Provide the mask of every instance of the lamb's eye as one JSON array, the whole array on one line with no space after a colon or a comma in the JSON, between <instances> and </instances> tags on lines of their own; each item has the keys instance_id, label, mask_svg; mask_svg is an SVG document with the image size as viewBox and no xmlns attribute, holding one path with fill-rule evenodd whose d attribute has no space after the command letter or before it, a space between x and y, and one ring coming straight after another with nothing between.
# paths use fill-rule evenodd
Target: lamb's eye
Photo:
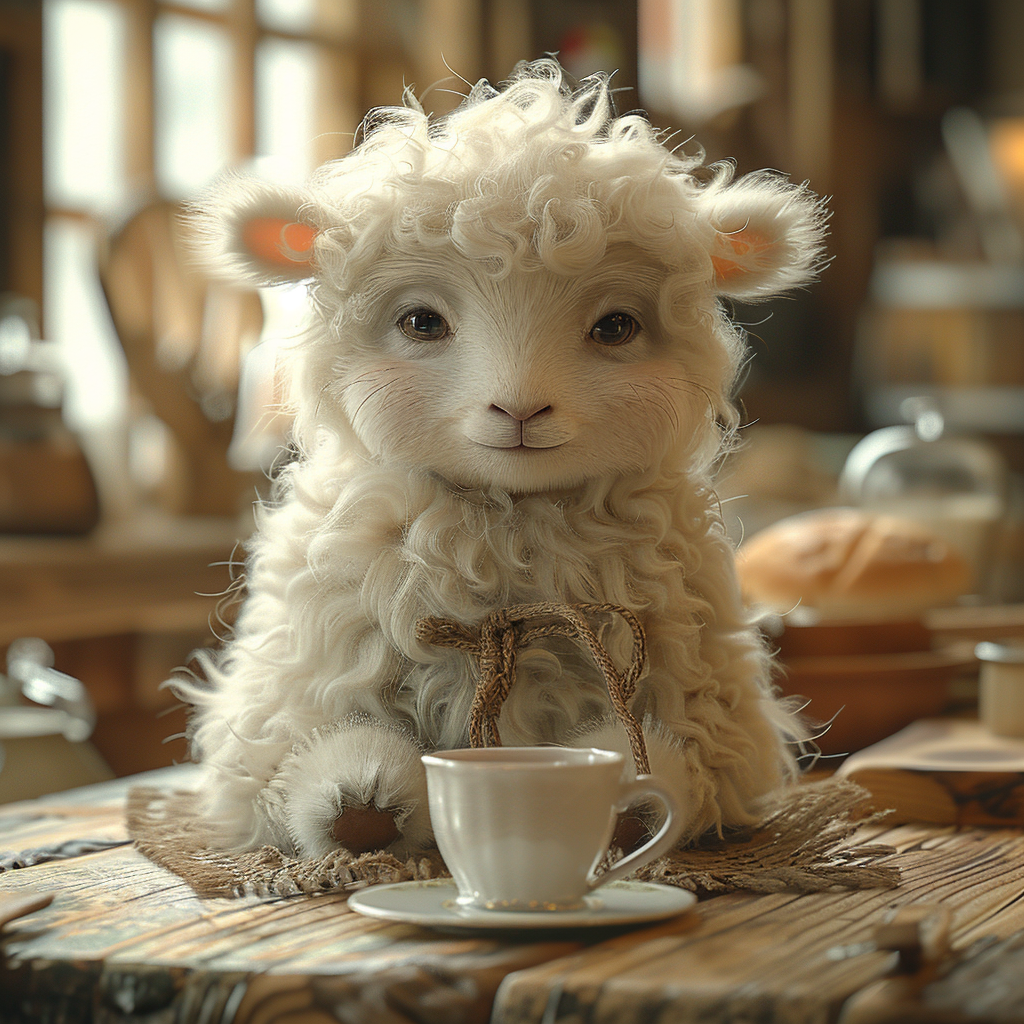
<instances>
[{"instance_id":1,"label":"lamb's eye","mask_svg":"<svg viewBox=\"0 0 1024 1024\"><path fill-rule=\"evenodd\" d=\"M603 317L595 323L589 334L590 338L601 345L610 346L618 346L626 344L634 338L640 330L640 325L631 315L621 312L614 312Z\"/></svg>"},{"instance_id":2,"label":"lamb's eye","mask_svg":"<svg viewBox=\"0 0 1024 1024\"><path fill-rule=\"evenodd\" d=\"M437 312L427 308L421 308L405 314L398 322L398 327L406 337L416 341L441 341L451 333L451 328L445 319Z\"/></svg>"}]
</instances>

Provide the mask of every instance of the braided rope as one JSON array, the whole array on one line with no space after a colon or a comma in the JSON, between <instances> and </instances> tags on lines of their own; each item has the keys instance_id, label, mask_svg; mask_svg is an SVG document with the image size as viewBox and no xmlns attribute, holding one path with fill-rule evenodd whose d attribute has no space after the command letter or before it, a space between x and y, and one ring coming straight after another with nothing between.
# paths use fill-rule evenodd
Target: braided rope
<instances>
[{"instance_id":1,"label":"braided rope","mask_svg":"<svg viewBox=\"0 0 1024 1024\"><path fill-rule=\"evenodd\" d=\"M606 684L613 706L626 731L638 776L650 773L646 745L640 724L629 709L646 657L646 640L643 628L636 616L626 608L611 604L576 604L534 603L501 609L488 615L475 630L453 621L434 617L423 618L417 625L416 636L420 641L469 653L477 658L480 672L470 715L470 742L473 747L501 746L497 724L501 709L515 681L517 651L543 638L557 636L569 638L584 647L591 655ZM585 616L606 612L616 613L628 624L633 636L632 659L625 673L619 671Z\"/></svg>"}]
</instances>

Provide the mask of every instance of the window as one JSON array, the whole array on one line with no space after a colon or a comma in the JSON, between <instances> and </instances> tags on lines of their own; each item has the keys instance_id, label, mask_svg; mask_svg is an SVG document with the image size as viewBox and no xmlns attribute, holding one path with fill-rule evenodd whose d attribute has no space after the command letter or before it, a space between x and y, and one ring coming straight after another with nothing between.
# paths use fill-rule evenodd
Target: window
<instances>
[{"instance_id":1,"label":"window","mask_svg":"<svg viewBox=\"0 0 1024 1024\"><path fill-rule=\"evenodd\" d=\"M388 86L392 102L408 70L400 46L385 33L374 38L372 61L356 31L356 0L44 0L45 253L44 257L46 334L61 345L69 373L64 415L72 426L87 431L122 422L128 409L127 369L98 283L96 257L100 235L144 201L188 199L225 168L249 162L272 167L275 177L300 181L316 164L347 152L363 109L378 99L369 91ZM369 63L373 74L359 73Z\"/></svg>"}]
</instances>

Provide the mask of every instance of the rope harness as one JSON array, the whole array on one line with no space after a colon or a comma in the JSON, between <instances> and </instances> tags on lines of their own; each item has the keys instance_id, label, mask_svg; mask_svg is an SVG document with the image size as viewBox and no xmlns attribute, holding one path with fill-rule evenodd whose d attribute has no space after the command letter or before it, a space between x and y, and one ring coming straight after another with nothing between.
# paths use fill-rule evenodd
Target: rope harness
<instances>
[{"instance_id":1,"label":"rope harness","mask_svg":"<svg viewBox=\"0 0 1024 1024\"><path fill-rule=\"evenodd\" d=\"M480 670L470 716L470 742L473 747L502 746L497 724L501 709L516 678L517 651L547 637L566 637L589 652L605 682L614 708L626 731L638 776L649 774L650 770L645 741L640 724L629 708L646 658L646 640L643 628L635 615L627 609L613 604L577 604L535 603L508 607L487 615L475 629L451 620L428 616L417 623L416 636L420 641L469 653L477 659ZM632 660L624 674L618 670L585 616L610 612L617 614L628 624L633 636Z\"/></svg>"}]
</instances>

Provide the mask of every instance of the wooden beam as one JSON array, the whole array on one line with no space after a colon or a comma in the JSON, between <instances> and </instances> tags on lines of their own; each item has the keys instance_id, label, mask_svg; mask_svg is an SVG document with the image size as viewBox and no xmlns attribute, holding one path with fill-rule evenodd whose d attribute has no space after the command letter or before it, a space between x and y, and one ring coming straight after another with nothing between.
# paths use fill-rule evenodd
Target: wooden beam
<instances>
[{"instance_id":1,"label":"wooden beam","mask_svg":"<svg viewBox=\"0 0 1024 1024\"><path fill-rule=\"evenodd\" d=\"M0 240L5 250L0 267L0 289L26 296L43 307L43 232L44 210L43 181L43 73L41 4L4 5L0 20L0 49L5 55L6 117L4 147L7 151L5 158L6 195L0 197L4 209L0 224L6 220L7 237Z\"/></svg>"},{"instance_id":2,"label":"wooden beam","mask_svg":"<svg viewBox=\"0 0 1024 1024\"><path fill-rule=\"evenodd\" d=\"M794 176L809 179L812 188L820 194L828 191L831 160L831 140L834 114L833 105L833 20L831 0L790 0L789 45L789 107L791 160L788 168Z\"/></svg>"},{"instance_id":3,"label":"wooden beam","mask_svg":"<svg viewBox=\"0 0 1024 1024\"><path fill-rule=\"evenodd\" d=\"M233 83L232 112L233 148L232 156L237 162L249 158L256 152L257 144L256 109L255 105L256 53L259 37L254 0L233 0L229 28L234 63L232 79Z\"/></svg>"},{"instance_id":4,"label":"wooden beam","mask_svg":"<svg viewBox=\"0 0 1024 1024\"><path fill-rule=\"evenodd\" d=\"M140 192L156 192L154 115L154 54L153 33L156 10L155 0L133 0L125 5L126 29L125 50L127 58L124 64L124 153L126 177Z\"/></svg>"}]
</instances>

